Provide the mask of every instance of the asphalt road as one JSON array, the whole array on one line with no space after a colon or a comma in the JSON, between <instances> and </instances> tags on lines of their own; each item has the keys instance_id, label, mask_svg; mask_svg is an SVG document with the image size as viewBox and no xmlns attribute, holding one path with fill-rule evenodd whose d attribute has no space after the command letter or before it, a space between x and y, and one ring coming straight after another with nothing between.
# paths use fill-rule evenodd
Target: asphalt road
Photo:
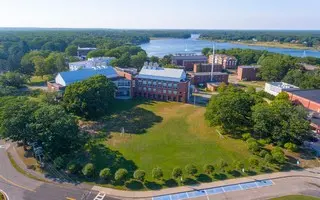
<instances>
[{"instance_id":1,"label":"asphalt road","mask_svg":"<svg viewBox=\"0 0 320 200\"><path fill-rule=\"evenodd\" d=\"M4 191L8 196L10 200L94 200L98 193L90 190L92 188L85 188L80 185L76 186L68 184L63 184L45 183L26 177L17 171L13 168L9 159L6 152L6 146L3 141L0 141L0 189ZM116 200L115 198L107 197L98 200ZM83 196L86 195L86 198Z\"/></svg>"}]
</instances>

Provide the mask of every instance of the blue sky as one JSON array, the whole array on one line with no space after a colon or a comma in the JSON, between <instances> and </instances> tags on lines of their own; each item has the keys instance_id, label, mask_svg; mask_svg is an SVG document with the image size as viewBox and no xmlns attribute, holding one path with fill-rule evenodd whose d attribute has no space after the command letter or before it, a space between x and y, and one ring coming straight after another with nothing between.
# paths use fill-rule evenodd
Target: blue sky
<instances>
[{"instance_id":1,"label":"blue sky","mask_svg":"<svg viewBox=\"0 0 320 200\"><path fill-rule=\"evenodd\" d=\"M0 27L41 27L102 28L161 29L165 28L172 29L311 29L316 30L320 29L320 0L230 0L1 0L0 15Z\"/></svg>"}]
</instances>

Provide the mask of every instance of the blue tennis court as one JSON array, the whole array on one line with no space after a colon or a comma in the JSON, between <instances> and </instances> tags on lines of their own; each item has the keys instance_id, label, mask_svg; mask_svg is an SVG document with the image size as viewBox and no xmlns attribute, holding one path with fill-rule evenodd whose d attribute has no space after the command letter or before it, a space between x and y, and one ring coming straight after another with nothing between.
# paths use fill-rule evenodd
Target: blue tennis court
<instances>
[{"instance_id":1,"label":"blue tennis court","mask_svg":"<svg viewBox=\"0 0 320 200\"><path fill-rule=\"evenodd\" d=\"M223 186L219 187L211 188L200 190L196 190L196 189L193 191L180 193L168 195L159 196L151 198L154 200L180 200L198 197L209 195L211 195L236 191L244 190L256 188L270 186L274 183L270 180L258 180L256 181L243 183L230 185Z\"/></svg>"}]
</instances>

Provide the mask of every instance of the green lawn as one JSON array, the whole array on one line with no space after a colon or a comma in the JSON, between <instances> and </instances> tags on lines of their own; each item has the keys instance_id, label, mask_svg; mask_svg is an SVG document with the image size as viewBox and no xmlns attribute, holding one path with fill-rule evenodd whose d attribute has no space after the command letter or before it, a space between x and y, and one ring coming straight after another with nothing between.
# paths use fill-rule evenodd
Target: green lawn
<instances>
[{"instance_id":1,"label":"green lawn","mask_svg":"<svg viewBox=\"0 0 320 200\"><path fill-rule=\"evenodd\" d=\"M208 127L204 118L205 107L194 107L193 105L170 102L152 102L139 104L137 101L129 101L121 105L122 111L118 112L105 120L106 126L103 131L110 133L109 138L103 142L109 148L122 154L126 161L122 165L136 165L132 168L137 168L145 170L150 179L152 168L159 167L163 169L165 178L169 178L173 168L178 166L183 168L188 164L195 164L201 172L204 164L214 164L222 159L226 161L230 164L236 160L244 161L247 165L247 159L252 155L247 151L247 146L243 141L230 138L226 136L222 139L213 127ZM125 130L125 134L120 134L122 126ZM102 158L96 160L103 160Z\"/></svg>"},{"instance_id":2,"label":"green lawn","mask_svg":"<svg viewBox=\"0 0 320 200\"><path fill-rule=\"evenodd\" d=\"M272 200L319 200L320 198L310 196L296 195L288 195L290 196L286 196L277 198L273 198Z\"/></svg>"}]
</instances>

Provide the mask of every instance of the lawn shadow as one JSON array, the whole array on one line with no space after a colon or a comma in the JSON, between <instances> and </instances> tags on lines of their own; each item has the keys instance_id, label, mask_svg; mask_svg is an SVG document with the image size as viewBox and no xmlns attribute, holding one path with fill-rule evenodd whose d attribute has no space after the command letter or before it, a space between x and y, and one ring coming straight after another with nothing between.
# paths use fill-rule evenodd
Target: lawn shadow
<instances>
[{"instance_id":1,"label":"lawn shadow","mask_svg":"<svg viewBox=\"0 0 320 200\"><path fill-rule=\"evenodd\" d=\"M247 170L246 173L250 176L258 175L256 174L258 173L252 170Z\"/></svg>"},{"instance_id":2,"label":"lawn shadow","mask_svg":"<svg viewBox=\"0 0 320 200\"><path fill-rule=\"evenodd\" d=\"M174 179L169 179L164 181L166 182L164 184L165 186L170 188L171 187L177 187L178 186L178 182Z\"/></svg>"},{"instance_id":3,"label":"lawn shadow","mask_svg":"<svg viewBox=\"0 0 320 200\"><path fill-rule=\"evenodd\" d=\"M163 186L158 183L151 181L145 181L145 187L151 190L160 190L162 187Z\"/></svg>"},{"instance_id":4,"label":"lawn shadow","mask_svg":"<svg viewBox=\"0 0 320 200\"><path fill-rule=\"evenodd\" d=\"M103 122L104 126L103 130L105 130L107 135L111 132L120 132L124 129L124 133L135 134L140 134L145 133L147 129L153 126L154 124L159 123L164 119L151 111L150 111L140 107L133 107L133 108L117 112L109 116L104 117Z\"/></svg>"},{"instance_id":5,"label":"lawn shadow","mask_svg":"<svg viewBox=\"0 0 320 200\"><path fill-rule=\"evenodd\" d=\"M199 174L196 178L198 179L196 180L203 183L212 182L212 178L206 174Z\"/></svg>"},{"instance_id":6,"label":"lawn shadow","mask_svg":"<svg viewBox=\"0 0 320 200\"><path fill-rule=\"evenodd\" d=\"M117 170L121 168L128 170L130 176L137 168L137 167L133 161L125 159L123 155L120 152L111 150L102 144L94 144L90 147L89 152L89 156L90 162L92 162L95 166L96 171L99 172L104 168L110 168L113 173Z\"/></svg>"}]
</instances>

